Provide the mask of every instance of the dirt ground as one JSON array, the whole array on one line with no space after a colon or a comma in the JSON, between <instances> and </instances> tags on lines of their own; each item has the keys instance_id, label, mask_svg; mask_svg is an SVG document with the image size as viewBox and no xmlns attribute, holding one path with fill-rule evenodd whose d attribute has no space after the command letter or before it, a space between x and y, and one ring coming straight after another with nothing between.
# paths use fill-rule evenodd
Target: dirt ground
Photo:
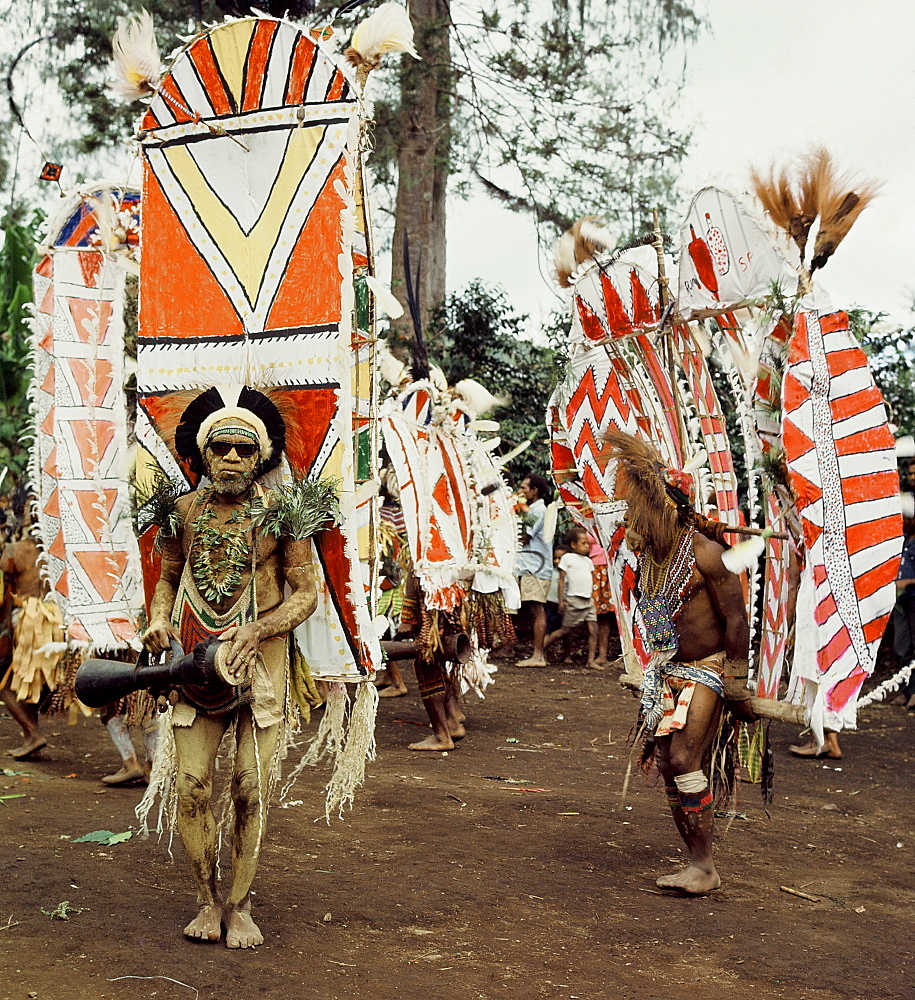
<instances>
[{"instance_id":1,"label":"dirt ground","mask_svg":"<svg viewBox=\"0 0 915 1000\"><path fill-rule=\"evenodd\" d=\"M135 838L110 846L71 842L90 830L128 831L138 789L105 789L97 779L116 768L115 753L97 719L48 729L55 734L40 758L23 764L1 757L0 797L0 811L2 890L0 905L0 998L99 998L337 1000L426 1000L430 997L671 1000L909 998L915 996L913 849L915 845L915 716L895 707L863 710L858 732L843 735L844 760L795 760L785 750L798 734L786 727L772 727L777 761L775 801L767 818L755 786L743 783L732 823L720 819L717 856L724 885L709 897L689 899L660 894L653 880L682 861L662 789L634 778L625 808L618 806L635 704L611 676L558 667L536 670L503 664L485 702L468 700L468 737L449 754L415 754L404 748L421 734L424 715L416 694L381 701L377 731L380 754L346 821L318 822L325 770L310 771L293 792L303 805L274 809L256 888L255 913L267 940L257 951L231 952L222 945L190 943L179 933L195 904L180 845L171 863L163 843ZM15 745L19 734L10 719L0 719L0 750ZM68 920L50 916L66 900Z\"/></svg>"}]
</instances>

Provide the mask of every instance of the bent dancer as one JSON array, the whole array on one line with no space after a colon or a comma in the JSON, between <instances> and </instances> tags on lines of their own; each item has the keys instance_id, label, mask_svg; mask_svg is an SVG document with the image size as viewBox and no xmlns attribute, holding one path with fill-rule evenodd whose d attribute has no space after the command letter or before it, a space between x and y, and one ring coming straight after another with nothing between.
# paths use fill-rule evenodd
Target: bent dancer
<instances>
[{"instance_id":1,"label":"bent dancer","mask_svg":"<svg viewBox=\"0 0 915 1000\"><path fill-rule=\"evenodd\" d=\"M245 386L235 407L225 407L217 390L207 390L186 409L174 440L177 452L198 474L205 471L212 485L177 499L174 517L165 519L177 528L162 544L161 574L153 598L145 646L153 653L166 651L174 638L187 650L211 636L231 642L226 666L249 680L234 687L203 688L182 685L170 719L177 762L177 824L197 887L198 913L183 930L191 938L218 942L224 926L228 948L249 948L263 943L263 936L251 916L251 888L259 858L278 741L284 737L290 632L317 607L309 534L335 514L326 509L306 527L292 503L284 514L277 493L264 489L256 480L278 464L285 444L285 429L279 412L266 396ZM217 826L211 807L215 760L223 736L234 725L236 749L231 784L234 819L231 886L223 899L217 885ZM152 783L144 803L149 805L156 790ZM322 484L299 484L303 490Z\"/></svg>"},{"instance_id":2,"label":"bent dancer","mask_svg":"<svg viewBox=\"0 0 915 1000\"><path fill-rule=\"evenodd\" d=\"M656 880L657 886L702 895L719 887L720 879L713 860L714 799L705 769L725 702L738 718L753 721L746 684L749 642L748 620L740 580L722 564L723 546L696 532L689 521L687 496L682 492L680 474L664 468L661 458L649 444L615 430L606 436L614 457L619 460L618 489L627 502L627 542L638 555L637 596L652 657L643 681L641 702L645 726L653 734L657 766L663 778L676 829L686 845L690 863L684 869Z\"/></svg>"},{"instance_id":3,"label":"bent dancer","mask_svg":"<svg viewBox=\"0 0 915 1000\"><path fill-rule=\"evenodd\" d=\"M10 715L21 727L24 737L23 743L8 753L16 760L29 759L48 744L40 724L39 713L41 705L62 679L58 665L63 653L65 636L61 611L55 603L46 600L48 589L40 574L41 555L35 541L29 533L32 522L31 508L27 503L22 524L22 537L8 545L4 553L2 567L5 584L9 589L15 609L13 613L13 646L12 657L0 683L0 697Z\"/></svg>"}]
</instances>

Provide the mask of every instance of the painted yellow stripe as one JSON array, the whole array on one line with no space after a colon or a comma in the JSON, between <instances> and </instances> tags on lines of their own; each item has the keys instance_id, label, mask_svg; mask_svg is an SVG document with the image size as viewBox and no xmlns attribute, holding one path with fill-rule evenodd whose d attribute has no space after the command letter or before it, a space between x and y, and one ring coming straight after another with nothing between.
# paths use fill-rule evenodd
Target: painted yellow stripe
<instances>
[{"instance_id":1,"label":"painted yellow stripe","mask_svg":"<svg viewBox=\"0 0 915 1000\"><path fill-rule=\"evenodd\" d=\"M285 155L280 163L277 178L260 218L247 236L227 206L220 201L209 186L186 146L177 144L162 151L175 176L197 210L199 218L226 259L251 304L255 303L271 253L303 175L310 165L325 133L325 126L292 129Z\"/></svg>"},{"instance_id":2,"label":"painted yellow stripe","mask_svg":"<svg viewBox=\"0 0 915 1000\"><path fill-rule=\"evenodd\" d=\"M243 90L245 63L250 43L256 24L255 19L246 19L227 24L214 30L210 35L210 39L216 62L234 98L236 107L240 107Z\"/></svg>"}]
</instances>

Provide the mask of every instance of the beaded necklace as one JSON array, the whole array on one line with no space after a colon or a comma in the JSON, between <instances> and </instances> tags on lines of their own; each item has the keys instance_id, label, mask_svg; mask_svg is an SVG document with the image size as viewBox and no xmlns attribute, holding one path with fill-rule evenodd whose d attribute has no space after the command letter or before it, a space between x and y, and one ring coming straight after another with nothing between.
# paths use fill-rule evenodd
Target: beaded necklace
<instances>
[{"instance_id":1,"label":"beaded necklace","mask_svg":"<svg viewBox=\"0 0 915 1000\"><path fill-rule=\"evenodd\" d=\"M235 592L241 584L243 571L251 565L254 533L250 520L256 502L253 495L225 521L217 526L210 524L216 517L216 511L209 505L214 491L212 487L207 487L199 494L202 510L192 523L193 539L190 563L194 582L207 601L222 600Z\"/></svg>"},{"instance_id":2,"label":"beaded necklace","mask_svg":"<svg viewBox=\"0 0 915 1000\"><path fill-rule=\"evenodd\" d=\"M644 549L639 555L638 605L645 626L647 643L656 652L676 650L679 642L674 623L682 608L683 599L687 591L695 562L692 543L694 531L688 528L683 528L677 542L665 559L659 563Z\"/></svg>"}]
</instances>

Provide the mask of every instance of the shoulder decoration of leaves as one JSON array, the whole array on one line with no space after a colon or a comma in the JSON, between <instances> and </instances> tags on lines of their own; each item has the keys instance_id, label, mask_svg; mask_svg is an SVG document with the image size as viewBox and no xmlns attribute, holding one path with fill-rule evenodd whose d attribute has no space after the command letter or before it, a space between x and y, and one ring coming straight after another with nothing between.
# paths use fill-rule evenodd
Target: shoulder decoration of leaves
<instances>
[{"instance_id":1,"label":"shoulder decoration of leaves","mask_svg":"<svg viewBox=\"0 0 915 1000\"><path fill-rule=\"evenodd\" d=\"M169 537L178 537L181 529L181 516L177 509L177 500L186 491L179 488L165 475L160 471L144 489L135 478L133 482L134 522L138 534L154 524L160 528L156 541Z\"/></svg>"},{"instance_id":2,"label":"shoulder decoration of leaves","mask_svg":"<svg viewBox=\"0 0 915 1000\"><path fill-rule=\"evenodd\" d=\"M251 516L253 526L277 538L285 537L303 541L329 525L339 523L339 492L340 480L333 476L317 480L296 480L273 489L267 501L253 501Z\"/></svg>"}]
</instances>

